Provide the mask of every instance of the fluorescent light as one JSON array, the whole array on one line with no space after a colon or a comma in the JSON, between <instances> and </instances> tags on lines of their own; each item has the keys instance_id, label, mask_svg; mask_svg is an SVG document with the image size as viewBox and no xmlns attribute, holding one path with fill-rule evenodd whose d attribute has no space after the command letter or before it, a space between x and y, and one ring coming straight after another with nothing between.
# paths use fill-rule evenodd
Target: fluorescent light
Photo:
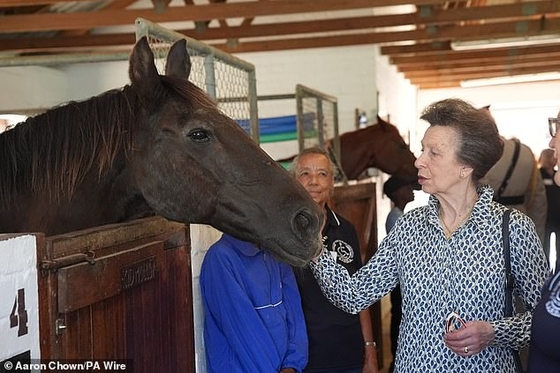
<instances>
[{"instance_id":1,"label":"fluorescent light","mask_svg":"<svg viewBox=\"0 0 560 373\"><path fill-rule=\"evenodd\" d=\"M491 39L460 41L451 41L451 48L457 51L478 50L483 49L498 48L513 47L537 45L560 43L560 35L556 34L549 35L541 35Z\"/></svg>"},{"instance_id":2,"label":"fluorescent light","mask_svg":"<svg viewBox=\"0 0 560 373\"><path fill-rule=\"evenodd\" d=\"M525 83L542 81L553 80L560 80L560 72L555 72L553 73L543 73L537 74L519 75L500 77L491 78L485 79L477 79L461 81L460 85L464 88L469 88L486 86L497 85L513 84L518 83Z\"/></svg>"}]
</instances>

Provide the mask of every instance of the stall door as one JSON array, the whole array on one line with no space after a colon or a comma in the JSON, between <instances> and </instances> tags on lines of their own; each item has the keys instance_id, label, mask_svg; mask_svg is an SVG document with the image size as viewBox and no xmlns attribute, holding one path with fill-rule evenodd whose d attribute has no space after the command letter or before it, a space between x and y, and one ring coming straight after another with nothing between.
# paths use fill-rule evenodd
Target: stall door
<instances>
[{"instance_id":1,"label":"stall door","mask_svg":"<svg viewBox=\"0 0 560 373\"><path fill-rule=\"evenodd\" d=\"M115 360L127 364L128 371L149 373L158 372L194 372L194 346L192 292L188 227L181 224L171 223L161 218L149 218L123 224L101 227L63 235L44 238L41 256L40 294L41 354L44 359Z\"/></svg>"}]
</instances>

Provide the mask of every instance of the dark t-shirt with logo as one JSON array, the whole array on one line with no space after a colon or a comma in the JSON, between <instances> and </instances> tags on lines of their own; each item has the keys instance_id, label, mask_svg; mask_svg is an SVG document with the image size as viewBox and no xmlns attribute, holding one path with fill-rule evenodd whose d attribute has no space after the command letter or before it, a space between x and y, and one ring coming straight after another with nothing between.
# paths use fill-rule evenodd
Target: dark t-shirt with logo
<instances>
[{"instance_id":1,"label":"dark t-shirt with logo","mask_svg":"<svg viewBox=\"0 0 560 373\"><path fill-rule=\"evenodd\" d=\"M304 372L311 372L329 369L347 369L358 368L363 365L364 343L358 314L354 315L344 312L332 304L325 298L310 269L306 268L302 269L294 269L302 300L302 304L305 317L309 341L309 361ZM352 274L362 266L358 237L355 229L349 221L334 212L327 207L327 221L323 233L326 247L336 258L337 262L343 266Z\"/></svg>"}]
</instances>

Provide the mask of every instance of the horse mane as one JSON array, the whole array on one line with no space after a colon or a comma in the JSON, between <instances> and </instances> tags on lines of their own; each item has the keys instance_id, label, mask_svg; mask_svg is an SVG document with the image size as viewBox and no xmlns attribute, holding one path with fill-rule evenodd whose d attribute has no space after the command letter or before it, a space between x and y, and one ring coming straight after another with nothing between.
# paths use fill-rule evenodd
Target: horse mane
<instances>
[{"instance_id":1,"label":"horse mane","mask_svg":"<svg viewBox=\"0 0 560 373\"><path fill-rule=\"evenodd\" d=\"M200 89L185 79L177 77L161 76L161 84L152 91L149 99L139 97L132 87L128 85L120 89L112 90L83 101L73 101L51 109L37 116L29 118L12 129L0 135L0 205L7 204L18 195L43 195L52 200L59 201L62 196L71 197L77 187L90 171L96 171L99 178L114 165L117 159L126 160L133 149L134 131L146 119L140 117L139 105L149 105L160 108L167 96L173 92L186 100L185 105L197 105L205 107L216 107L215 103Z\"/></svg>"}]
</instances>

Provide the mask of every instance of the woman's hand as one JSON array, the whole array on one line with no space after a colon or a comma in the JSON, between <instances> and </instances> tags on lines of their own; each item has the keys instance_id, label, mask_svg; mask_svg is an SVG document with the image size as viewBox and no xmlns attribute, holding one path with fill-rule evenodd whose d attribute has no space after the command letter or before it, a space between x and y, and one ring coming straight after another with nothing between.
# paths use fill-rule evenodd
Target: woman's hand
<instances>
[{"instance_id":1,"label":"woman's hand","mask_svg":"<svg viewBox=\"0 0 560 373\"><path fill-rule=\"evenodd\" d=\"M325 248L323 241L323 237L321 233L323 231L321 231L319 235L318 241L319 247L317 248L315 256L311 259L314 263L317 263L319 260L319 258L323 252Z\"/></svg>"},{"instance_id":2,"label":"woman's hand","mask_svg":"<svg viewBox=\"0 0 560 373\"><path fill-rule=\"evenodd\" d=\"M365 353L364 364L362 368L362 373L377 373L379 372L378 368L377 353L376 348L372 346L366 346L365 349Z\"/></svg>"},{"instance_id":3,"label":"woman's hand","mask_svg":"<svg viewBox=\"0 0 560 373\"><path fill-rule=\"evenodd\" d=\"M494 341L495 333L492 325L484 321L467 321L465 327L449 332L444 335L444 342L447 347L458 355L465 357L471 356L477 354L489 345Z\"/></svg>"}]
</instances>

